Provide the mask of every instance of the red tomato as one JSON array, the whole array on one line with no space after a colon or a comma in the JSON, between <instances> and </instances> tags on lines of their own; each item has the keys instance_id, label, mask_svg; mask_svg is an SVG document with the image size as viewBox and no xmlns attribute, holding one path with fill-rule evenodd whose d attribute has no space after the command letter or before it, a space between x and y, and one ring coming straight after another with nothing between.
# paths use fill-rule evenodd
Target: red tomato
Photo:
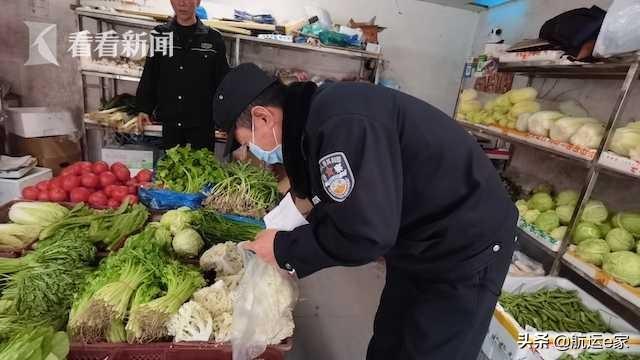
<instances>
[{"instance_id":1,"label":"red tomato","mask_svg":"<svg viewBox=\"0 0 640 360\"><path fill-rule=\"evenodd\" d=\"M133 195L137 195L138 189L138 187L133 185L129 186L128 187L128 194Z\"/></svg>"},{"instance_id":2,"label":"red tomato","mask_svg":"<svg viewBox=\"0 0 640 360\"><path fill-rule=\"evenodd\" d=\"M51 180L49 185L50 189L53 188L57 188L62 189L63 187L63 183L64 177L60 176L56 177Z\"/></svg>"},{"instance_id":3,"label":"red tomato","mask_svg":"<svg viewBox=\"0 0 640 360\"><path fill-rule=\"evenodd\" d=\"M104 172L109 171L109 167L107 163L103 161L97 161L99 162L95 162L92 166L92 171L96 174L100 174Z\"/></svg>"},{"instance_id":4,"label":"red tomato","mask_svg":"<svg viewBox=\"0 0 640 360\"><path fill-rule=\"evenodd\" d=\"M40 182L36 185L37 189L41 192L45 192L49 190L50 181L46 180Z\"/></svg>"},{"instance_id":5,"label":"red tomato","mask_svg":"<svg viewBox=\"0 0 640 360\"><path fill-rule=\"evenodd\" d=\"M87 188L81 187L77 187L73 189L72 189L69 195L71 203L87 202L91 193Z\"/></svg>"},{"instance_id":6,"label":"red tomato","mask_svg":"<svg viewBox=\"0 0 640 360\"><path fill-rule=\"evenodd\" d=\"M63 189L59 188L54 188L49 191L49 197L50 201L57 202L62 202L67 200L67 194Z\"/></svg>"},{"instance_id":7,"label":"red tomato","mask_svg":"<svg viewBox=\"0 0 640 360\"><path fill-rule=\"evenodd\" d=\"M100 174L99 177L100 184L102 188L106 188L110 185L113 185L117 180L116 176L111 172L109 171L105 171Z\"/></svg>"},{"instance_id":8,"label":"red tomato","mask_svg":"<svg viewBox=\"0 0 640 360\"><path fill-rule=\"evenodd\" d=\"M137 181L141 183L146 182L150 182L152 179L153 174L150 170L146 169L142 169L144 170L140 170L136 176Z\"/></svg>"},{"instance_id":9,"label":"red tomato","mask_svg":"<svg viewBox=\"0 0 640 360\"><path fill-rule=\"evenodd\" d=\"M112 171L115 175L119 181L124 182L122 183L129 181L131 177L130 176L130 172L128 168L124 167L116 167L115 170L112 166Z\"/></svg>"},{"instance_id":10,"label":"red tomato","mask_svg":"<svg viewBox=\"0 0 640 360\"><path fill-rule=\"evenodd\" d=\"M127 186L134 186L138 185L138 182L135 177L133 178L132 178L124 184Z\"/></svg>"},{"instance_id":11,"label":"red tomato","mask_svg":"<svg viewBox=\"0 0 640 360\"><path fill-rule=\"evenodd\" d=\"M106 207L108 204L108 200L105 194L101 192L95 192L88 197L88 201L91 206L96 207Z\"/></svg>"},{"instance_id":12,"label":"red tomato","mask_svg":"<svg viewBox=\"0 0 640 360\"><path fill-rule=\"evenodd\" d=\"M111 198L117 200L117 201L121 201L129 194L128 190L129 191L127 187L118 187L114 189L111 194Z\"/></svg>"},{"instance_id":13,"label":"red tomato","mask_svg":"<svg viewBox=\"0 0 640 360\"><path fill-rule=\"evenodd\" d=\"M82 172L91 172L93 171L93 167L91 162L86 161L82 161L82 162L77 163Z\"/></svg>"},{"instance_id":14,"label":"red tomato","mask_svg":"<svg viewBox=\"0 0 640 360\"><path fill-rule=\"evenodd\" d=\"M109 185L105 187L103 191L109 197L111 197L112 193L115 188L117 188L117 185Z\"/></svg>"},{"instance_id":15,"label":"red tomato","mask_svg":"<svg viewBox=\"0 0 640 360\"><path fill-rule=\"evenodd\" d=\"M97 188L97 187L99 183L99 177L96 175L92 173L87 173L89 174L83 174L81 177L81 182L82 186L89 188Z\"/></svg>"},{"instance_id":16,"label":"red tomato","mask_svg":"<svg viewBox=\"0 0 640 360\"><path fill-rule=\"evenodd\" d=\"M38 200L39 191L38 190L35 186L31 186L24 188L22 191L22 195L24 199L31 200Z\"/></svg>"},{"instance_id":17,"label":"red tomato","mask_svg":"<svg viewBox=\"0 0 640 360\"><path fill-rule=\"evenodd\" d=\"M135 195L126 195L123 199L122 203L123 202L128 201L129 204L137 204L139 201L138 197Z\"/></svg>"},{"instance_id":18,"label":"red tomato","mask_svg":"<svg viewBox=\"0 0 640 360\"><path fill-rule=\"evenodd\" d=\"M47 202L51 200L50 199L49 196L48 191L44 190L46 191L40 191L38 195L38 201L43 201Z\"/></svg>"},{"instance_id":19,"label":"red tomato","mask_svg":"<svg viewBox=\"0 0 640 360\"><path fill-rule=\"evenodd\" d=\"M62 183L62 187L64 190L69 192L80 185L80 178L77 176L73 175L69 175L64 177Z\"/></svg>"},{"instance_id":20,"label":"red tomato","mask_svg":"<svg viewBox=\"0 0 640 360\"><path fill-rule=\"evenodd\" d=\"M89 174L94 175L95 175L91 170L83 169L82 168L80 175L81 176Z\"/></svg>"},{"instance_id":21,"label":"red tomato","mask_svg":"<svg viewBox=\"0 0 640 360\"><path fill-rule=\"evenodd\" d=\"M120 162L116 162L111 165L111 171L114 172L116 171L113 171L117 168L126 168L128 167L124 164Z\"/></svg>"},{"instance_id":22,"label":"red tomato","mask_svg":"<svg viewBox=\"0 0 640 360\"><path fill-rule=\"evenodd\" d=\"M80 175L81 171L81 169L77 162L67 167L63 170L61 175Z\"/></svg>"},{"instance_id":23,"label":"red tomato","mask_svg":"<svg viewBox=\"0 0 640 360\"><path fill-rule=\"evenodd\" d=\"M108 202L107 206L110 208L117 208L119 207L121 203L118 201L114 199L109 199Z\"/></svg>"}]
</instances>

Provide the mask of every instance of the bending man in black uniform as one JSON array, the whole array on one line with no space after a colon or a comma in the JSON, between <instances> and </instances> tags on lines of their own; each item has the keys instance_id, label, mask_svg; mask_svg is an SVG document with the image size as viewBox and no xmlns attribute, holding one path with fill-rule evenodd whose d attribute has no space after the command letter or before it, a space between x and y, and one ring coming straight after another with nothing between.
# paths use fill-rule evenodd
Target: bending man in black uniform
<instances>
[{"instance_id":1,"label":"bending man in black uniform","mask_svg":"<svg viewBox=\"0 0 640 360\"><path fill-rule=\"evenodd\" d=\"M384 256L387 268L386 283L377 313L367 358L384 360L411 359L476 360L513 253L517 213L490 162L471 136L445 114L426 103L397 91L362 83L333 83L318 88L312 83L298 83L286 87L251 64L243 64L230 72L221 84L215 97L214 118L216 125L231 134L226 153L239 145L248 145L252 154L269 163L283 162L291 181L293 194L311 199L314 204L306 225L289 232L268 230L262 232L248 246L264 260L303 277L330 266L359 266Z\"/></svg>"},{"instance_id":2,"label":"bending man in black uniform","mask_svg":"<svg viewBox=\"0 0 640 360\"><path fill-rule=\"evenodd\" d=\"M137 90L136 100L142 123L148 123L152 114L163 124L163 145L167 149L177 145L191 144L195 148L214 148L214 126L212 118L212 110L213 96L218 85L229 69L226 54L226 47L220 33L204 25L194 14L201 0L170 0L176 15L170 22L156 27L152 33L154 38L152 50L146 60L141 80Z\"/></svg>"}]
</instances>

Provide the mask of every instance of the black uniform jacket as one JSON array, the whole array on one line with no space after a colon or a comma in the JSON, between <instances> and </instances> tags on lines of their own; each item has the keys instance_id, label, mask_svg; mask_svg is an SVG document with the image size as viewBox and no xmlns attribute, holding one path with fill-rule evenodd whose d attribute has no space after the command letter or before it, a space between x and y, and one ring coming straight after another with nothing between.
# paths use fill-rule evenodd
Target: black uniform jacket
<instances>
[{"instance_id":1,"label":"black uniform jacket","mask_svg":"<svg viewBox=\"0 0 640 360\"><path fill-rule=\"evenodd\" d=\"M157 26L152 34L157 38L173 36L172 57L168 50L163 52L161 47L156 46L153 53L149 52L138 88L136 97L138 110L148 114L156 113L156 117L164 124L170 127L187 128L206 126L213 127L212 110L214 93L229 68L226 56L226 48L221 34L198 21L192 36L182 39L175 20L169 23Z\"/></svg>"},{"instance_id":2,"label":"black uniform jacket","mask_svg":"<svg viewBox=\"0 0 640 360\"><path fill-rule=\"evenodd\" d=\"M513 249L517 213L493 166L474 139L456 122L439 110L420 100L400 92L364 83L336 83L323 86L317 90L305 83L307 95L289 95L285 107L283 147L286 167L294 187L312 198L315 205L308 218L310 224L291 231L277 233L274 248L277 261L282 268L295 271L300 278L329 266L353 266L362 265L384 256L388 264L426 278L451 278L476 272L490 263L503 244Z\"/></svg>"}]
</instances>

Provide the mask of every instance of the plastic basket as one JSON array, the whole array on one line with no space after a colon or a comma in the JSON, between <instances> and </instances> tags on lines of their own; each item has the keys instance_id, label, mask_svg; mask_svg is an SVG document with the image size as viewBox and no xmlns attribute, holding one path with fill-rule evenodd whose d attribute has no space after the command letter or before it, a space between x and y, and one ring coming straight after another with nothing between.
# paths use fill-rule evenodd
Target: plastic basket
<instances>
[{"instance_id":1,"label":"plastic basket","mask_svg":"<svg viewBox=\"0 0 640 360\"><path fill-rule=\"evenodd\" d=\"M231 346L227 344L192 342L187 343L156 343L140 345L136 344L72 344L67 359L70 360L232 360L232 355ZM264 353L257 358L263 360L284 360L284 354L292 349L292 339L290 338L278 345L268 347Z\"/></svg>"}]
</instances>

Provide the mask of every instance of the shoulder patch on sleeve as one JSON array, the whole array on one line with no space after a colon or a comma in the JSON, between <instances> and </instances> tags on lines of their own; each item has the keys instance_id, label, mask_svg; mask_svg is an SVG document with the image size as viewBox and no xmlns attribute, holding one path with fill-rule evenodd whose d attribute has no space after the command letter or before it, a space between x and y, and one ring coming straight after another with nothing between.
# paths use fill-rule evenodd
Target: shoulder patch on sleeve
<instances>
[{"instance_id":1,"label":"shoulder patch on sleeve","mask_svg":"<svg viewBox=\"0 0 640 360\"><path fill-rule=\"evenodd\" d=\"M343 152L335 152L322 157L319 161L319 166L322 184L325 191L329 196L329 197L337 202L342 202L348 198L354 187L355 183L355 179L347 158Z\"/></svg>"}]
</instances>

